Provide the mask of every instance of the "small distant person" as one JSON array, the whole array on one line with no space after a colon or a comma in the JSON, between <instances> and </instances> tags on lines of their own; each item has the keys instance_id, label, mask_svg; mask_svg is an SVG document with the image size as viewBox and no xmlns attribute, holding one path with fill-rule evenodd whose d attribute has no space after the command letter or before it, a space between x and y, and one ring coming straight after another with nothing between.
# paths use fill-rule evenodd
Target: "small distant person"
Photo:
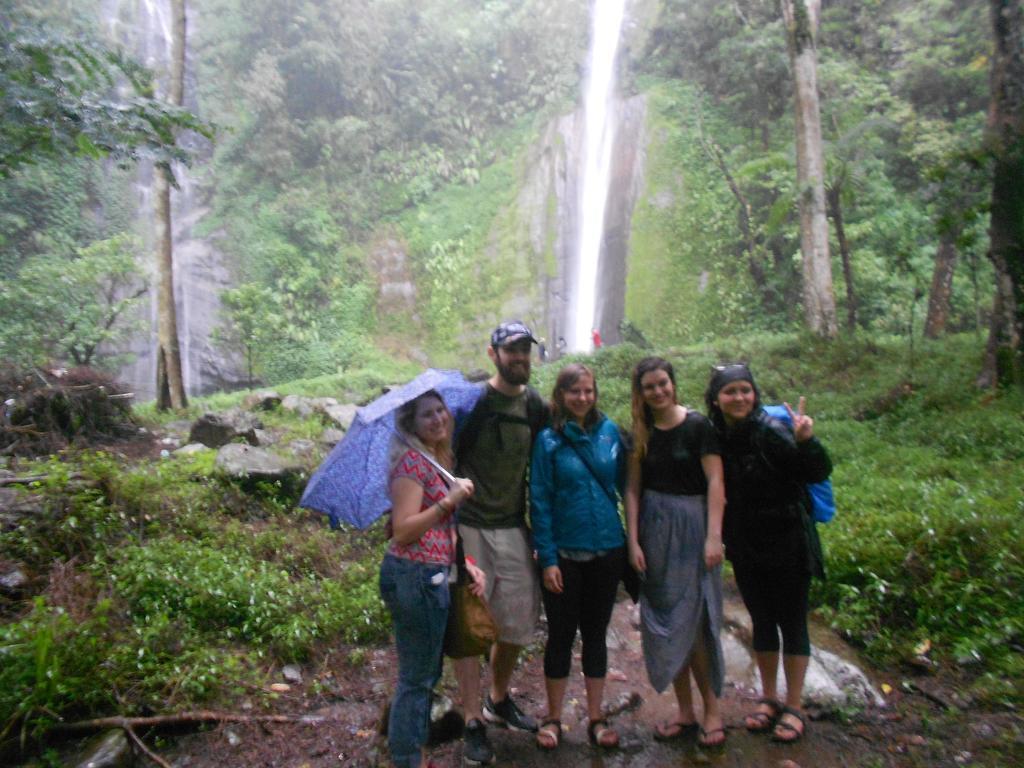
<instances>
[{"instance_id":1,"label":"small distant person","mask_svg":"<svg viewBox=\"0 0 1024 768\"><path fill-rule=\"evenodd\" d=\"M715 366L704 398L721 444L727 502L723 532L727 556L733 566L736 582L752 621L754 654L761 678L762 695L754 711L745 717L745 728L752 733L771 733L774 741L789 743L801 740L807 725L801 708L803 688L810 652L807 618L811 577L825 575L805 484L827 480L833 466L825 449L813 435L813 419L805 414L805 397L800 397L796 414L786 405L792 419L792 428L769 416L761 406L760 394L748 365L740 364ZM784 704L778 699L777 684L781 632L782 666L787 688Z\"/></svg>"},{"instance_id":2,"label":"small distant person","mask_svg":"<svg viewBox=\"0 0 1024 768\"><path fill-rule=\"evenodd\" d=\"M567 348L567 344L566 340L563 336L559 336L557 342L557 350L560 357L566 354Z\"/></svg>"},{"instance_id":3,"label":"small distant person","mask_svg":"<svg viewBox=\"0 0 1024 768\"><path fill-rule=\"evenodd\" d=\"M594 349L598 349L602 347L602 342L601 335L597 327L593 328L591 333L593 345Z\"/></svg>"},{"instance_id":4,"label":"small distant person","mask_svg":"<svg viewBox=\"0 0 1024 768\"><path fill-rule=\"evenodd\" d=\"M542 336L538 341L538 357L540 363L545 363L547 360L547 351L545 339Z\"/></svg>"},{"instance_id":5,"label":"small distant person","mask_svg":"<svg viewBox=\"0 0 1024 768\"><path fill-rule=\"evenodd\" d=\"M552 425L541 432L533 448L530 476L531 524L542 576L542 596L549 627L544 654L544 670L548 709L535 740L544 751L558 748L562 737L561 718L577 631L582 639L582 665L587 701L589 743L607 750L619 745L619 736L603 714L603 696L608 663L606 636L625 562L625 536L617 508L624 484L627 453L617 426L597 409L598 391L592 370L575 362L560 370L552 395Z\"/></svg>"},{"instance_id":6,"label":"small distant person","mask_svg":"<svg viewBox=\"0 0 1024 768\"><path fill-rule=\"evenodd\" d=\"M526 732L537 732L536 720L520 710L510 694L510 682L522 648L532 642L540 611L540 588L530 534L526 524L526 480L533 442L550 417L547 404L536 390L528 386L531 370L532 346L537 341L525 323L514 321L501 323L492 333L487 353L497 369L459 434L456 449L458 474L471 480L476 491L460 509L458 530L465 552L486 574L486 598L498 628L498 638L490 653L490 685L481 707L480 661L474 656L453 661L466 720L463 754L465 762L482 766L496 759L486 731L485 720L499 726Z\"/></svg>"}]
</instances>

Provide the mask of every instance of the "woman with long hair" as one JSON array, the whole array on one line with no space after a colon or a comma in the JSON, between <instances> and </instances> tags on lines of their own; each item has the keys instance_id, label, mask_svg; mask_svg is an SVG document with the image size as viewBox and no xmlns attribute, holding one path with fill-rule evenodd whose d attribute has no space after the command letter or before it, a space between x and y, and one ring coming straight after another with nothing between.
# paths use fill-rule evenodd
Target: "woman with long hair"
<instances>
[{"instance_id":1,"label":"woman with long hair","mask_svg":"<svg viewBox=\"0 0 1024 768\"><path fill-rule=\"evenodd\" d=\"M762 696L755 710L745 718L745 727L752 732L772 733L773 740L789 743L802 739L806 725L801 709L803 688L810 650L807 622L809 586L812 575L824 575L805 484L823 481L831 474L831 459L813 434L813 420L805 414L805 400L801 396L796 414L786 403L792 422L792 428L769 416L761 406L760 393L747 364L716 365L705 394L706 406L721 441L727 499L724 529L726 549L741 595L752 619L754 652L762 683ZM777 692L780 637L786 688L785 703L780 701Z\"/></svg>"},{"instance_id":2,"label":"woman with long hair","mask_svg":"<svg viewBox=\"0 0 1024 768\"><path fill-rule=\"evenodd\" d=\"M540 432L533 449L530 477L531 523L538 560L543 575L542 594L548 626L544 665L548 710L535 739L539 748L551 750L560 744L562 708L570 670L573 644L578 631L582 640L582 661L589 719L587 731L591 744L603 748L616 748L620 738L603 715L602 703L607 667L606 635L625 561L624 534L618 511L618 499L623 487L626 451L618 427L597 409L598 389L592 370L576 362L561 369L553 389L551 426Z\"/></svg>"},{"instance_id":3,"label":"woman with long hair","mask_svg":"<svg viewBox=\"0 0 1024 768\"><path fill-rule=\"evenodd\" d=\"M397 436L392 440L390 483L392 536L380 570L380 593L391 614L398 658L398 685L391 704L388 725L388 742L393 765L399 768L430 768L423 749L428 737L431 693L441 674L443 641L450 603L448 575L456 556L456 507L473 493L473 482L458 478L449 489L433 462L449 470L454 464L451 443L453 418L440 395L433 389L401 407L396 414ZM477 594L483 593L482 573L470 567Z\"/></svg>"},{"instance_id":4,"label":"woman with long hair","mask_svg":"<svg viewBox=\"0 0 1024 768\"><path fill-rule=\"evenodd\" d=\"M726 734L719 704L724 677L723 657L719 638L722 622L722 594L721 565L723 558L721 531L725 499L717 434L706 417L677 403L674 368L667 360L651 356L638 362L632 376L632 405L634 448L630 458L625 502L630 563L643 578L640 591L641 634L646 667L652 685L659 693L672 683L678 703L678 718L656 726L655 739L672 740L696 736L699 745L713 749L725 744ZM703 701L703 718L697 721L690 681L691 673Z\"/></svg>"}]
</instances>

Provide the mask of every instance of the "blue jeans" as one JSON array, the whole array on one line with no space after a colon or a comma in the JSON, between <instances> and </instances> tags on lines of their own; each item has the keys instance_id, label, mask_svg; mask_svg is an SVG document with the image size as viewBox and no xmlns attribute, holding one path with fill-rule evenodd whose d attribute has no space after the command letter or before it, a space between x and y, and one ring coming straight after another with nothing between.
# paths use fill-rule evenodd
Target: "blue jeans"
<instances>
[{"instance_id":1,"label":"blue jeans","mask_svg":"<svg viewBox=\"0 0 1024 768\"><path fill-rule=\"evenodd\" d=\"M450 601L446 567L415 562L387 554L382 563L379 582L381 595L391 614L398 658L398 685L392 702L388 727L388 743L393 764L399 768L418 768L421 761L421 748L427 741L432 691L440 677L443 659L442 648Z\"/></svg>"}]
</instances>

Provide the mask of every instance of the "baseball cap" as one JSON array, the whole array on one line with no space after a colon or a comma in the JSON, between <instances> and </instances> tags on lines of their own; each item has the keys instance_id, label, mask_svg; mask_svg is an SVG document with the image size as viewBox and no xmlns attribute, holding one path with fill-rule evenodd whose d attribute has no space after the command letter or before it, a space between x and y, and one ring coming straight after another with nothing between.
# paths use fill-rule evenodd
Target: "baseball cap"
<instances>
[{"instance_id":1,"label":"baseball cap","mask_svg":"<svg viewBox=\"0 0 1024 768\"><path fill-rule=\"evenodd\" d=\"M523 339L527 339L533 343L538 343L528 326L520 321L510 321L502 323L495 328L491 335L491 346L496 348L507 345Z\"/></svg>"}]
</instances>

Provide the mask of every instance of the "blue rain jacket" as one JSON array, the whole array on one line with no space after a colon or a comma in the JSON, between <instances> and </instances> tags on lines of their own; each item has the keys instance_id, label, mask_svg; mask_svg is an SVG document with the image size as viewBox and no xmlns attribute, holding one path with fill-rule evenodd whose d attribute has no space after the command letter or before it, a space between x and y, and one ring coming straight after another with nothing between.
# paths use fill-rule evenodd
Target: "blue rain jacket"
<instances>
[{"instance_id":1,"label":"blue rain jacket","mask_svg":"<svg viewBox=\"0 0 1024 768\"><path fill-rule=\"evenodd\" d=\"M608 495L569 442L586 455L606 487L621 497L624 485L627 455L618 427L602 414L598 421L585 433L574 421L566 424L561 435L550 427L540 432L533 448L530 476L531 526L540 566L544 568L558 564L558 550L607 551L625 545L625 536L617 505Z\"/></svg>"}]
</instances>

